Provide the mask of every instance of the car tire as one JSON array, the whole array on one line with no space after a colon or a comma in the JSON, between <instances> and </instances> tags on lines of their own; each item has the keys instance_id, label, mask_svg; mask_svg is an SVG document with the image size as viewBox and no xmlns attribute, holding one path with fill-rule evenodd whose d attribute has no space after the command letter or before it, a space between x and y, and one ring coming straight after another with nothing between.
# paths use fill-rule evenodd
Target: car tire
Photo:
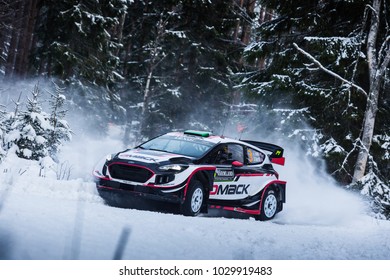
<instances>
[{"instance_id":1,"label":"car tire","mask_svg":"<svg viewBox=\"0 0 390 280\"><path fill-rule=\"evenodd\" d=\"M261 202L261 206L260 213L256 218L259 220L264 221L273 219L277 212L278 212L279 206L280 208L276 190L271 187L266 189Z\"/></svg>"},{"instance_id":2,"label":"car tire","mask_svg":"<svg viewBox=\"0 0 390 280\"><path fill-rule=\"evenodd\" d=\"M181 206L181 213L186 216L197 216L200 212L204 203L205 197L205 193L204 188L201 182L197 180L192 180L189 185L185 199L182 205Z\"/></svg>"}]
</instances>

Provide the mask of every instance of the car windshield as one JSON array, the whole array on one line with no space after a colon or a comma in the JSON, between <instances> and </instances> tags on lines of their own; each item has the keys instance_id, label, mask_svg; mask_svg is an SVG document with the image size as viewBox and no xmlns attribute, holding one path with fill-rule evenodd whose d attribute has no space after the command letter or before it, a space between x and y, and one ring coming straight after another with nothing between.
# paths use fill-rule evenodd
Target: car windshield
<instances>
[{"instance_id":1,"label":"car windshield","mask_svg":"<svg viewBox=\"0 0 390 280\"><path fill-rule=\"evenodd\" d=\"M215 144L206 141L200 138L184 136L164 135L153 139L139 146L141 148L151 150L155 150L178 154L187 156L192 157L199 158L212 148Z\"/></svg>"}]
</instances>

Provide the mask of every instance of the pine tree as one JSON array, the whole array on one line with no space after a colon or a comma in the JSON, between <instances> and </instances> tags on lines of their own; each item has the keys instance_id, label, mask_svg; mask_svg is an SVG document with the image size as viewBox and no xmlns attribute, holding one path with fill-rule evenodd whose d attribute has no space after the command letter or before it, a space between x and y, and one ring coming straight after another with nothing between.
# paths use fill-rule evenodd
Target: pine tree
<instances>
[{"instance_id":1,"label":"pine tree","mask_svg":"<svg viewBox=\"0 0 390 280\"><path fill-rule=\"evenodd\" d=\"M9 126L4 140L6 149L10 152L15 152L18 157L33 160L38 160L48 155L48 152L46 148L47 144L46 131L50 126L49 117L46 113L42 112L41 105L39 99L40 92L38 86L35 86L31 94L31 98L28 98L26 106L26 111L22 111L16 110L16 114L10 117L8 121Z\"/></svg>"},{"instance_id":2,"label":"pine tree","mask_svg":"<svg viewBox=\"0 0 390 280\"><path fill-rule=\"evenodd\" d=\"M39 19L36 30L36 47L32 57L34 57L34 65L37 73L58 78L57 83L67 87L73 94L67 98L83 111L87 110L91 112L86 118L107 117L101 123L107 122L107 119L122 118L123 112L120 102L120 97L117 93L117 89L123 80L119 66L119 54L122 47L123 26L127 8L127 1L116 0L100 1L83 0L79 1L69 0L65 1L46 1L39 12Z\"/></svg>"},{"instance_id":3,"label":"pine tree","mask_svg":"<svg viewBox=\"0 0 390 280\"><path fill-rule=\"evenodd\" d=\"M6 153L15 153L18 157L31 160L40 160L46 157L50 157L56 162L60 146L71 139L71 131L69 125L65 120L66 110L64 109L65 101L64 89L57 86L55 92L50 94L51 99L49 100L50 110L50 115L42 110L42 104L40 100L41 93L38 85L35 85L30 97L27 100L25 111L21 109L20 98L15 104L15 111L11 114L7 114L1 124L4 129L3 146Z\"/></svg>"},{"instance_id":4,"label":"pine tree","mask_svg":"<svg viewBox=\"0 0 390 280\"><path fill-rule=\"evenodd\" d=\"M66 99L65 94L65 89L55 85L55 93L51 93L51 99L49 100L51 113L50 114L49 121L51 128L46 130L47 146L48 152L51 157L55 160L57 159L57 155L59 151L59 147L66 141L70 141L72 137L70 127L64 118L65 118L67 110L64 109Z\"/></svg>"}]
</instances>

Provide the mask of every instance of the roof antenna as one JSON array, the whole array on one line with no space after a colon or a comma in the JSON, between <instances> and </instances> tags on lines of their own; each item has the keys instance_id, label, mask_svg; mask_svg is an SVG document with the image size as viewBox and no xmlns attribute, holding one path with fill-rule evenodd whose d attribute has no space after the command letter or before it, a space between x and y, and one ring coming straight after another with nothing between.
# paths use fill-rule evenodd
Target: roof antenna
<instances>
[{"instance_id":1,"label":"roof antenna","mask_svg":"<svg viewBox=\"0 0 390 280\"><path fill-rule=\"evenodd\" d=\"M224 126L222 132L221 136L224 136L226 127L227 126L227 122L229 121L231 114L232 109L232 105L230 105L224 102L220 102L224 105L229 106L229 109L227 118L226 118Z\"/></svg>"},{"instance_id":2,"label":"roof antenna","mask_svg":"<svg viewBox=\"0 0 390 280\"><path fill-rule=\"evenodd\" d=\"M240 123L237 123L237 124L236 128L238 133L240 134L239 139L239 140L241 139L243 134L247 128L248 127Z\"/></svg>"}]
</instances>

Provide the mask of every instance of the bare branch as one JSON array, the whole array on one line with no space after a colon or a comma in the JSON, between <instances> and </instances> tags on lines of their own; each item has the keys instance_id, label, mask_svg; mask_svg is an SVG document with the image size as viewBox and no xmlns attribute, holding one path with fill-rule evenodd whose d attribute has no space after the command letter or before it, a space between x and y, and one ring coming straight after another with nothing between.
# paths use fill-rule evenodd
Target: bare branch
<instances>
[{"instance_id":1,"label":"bare branch","mask_svg":"<svg viewBox=\"0 0 390 280\"><path fill-rule=\"evenodd\" d=\"M358 91L362 93L366 96L368 96L367 92L362 88L356 84L350 81L345 79L336 73L330 70L325 67L317 60L310 54L301 48L295 43L293 43L293 45L296 49L310 60L322 70L328 74L343 82L358 90Z\"/></svg>"},{"instance_id":2,"label":"bare branch","mask_svg":"<svg viewBox=\"0 0 390 280\"><path fill-rule=\"evenodd\" d=\"M387 54L383 61L382 65L381 66L381 70L380 68L381 73L385 73L385 72L387 68L390 64L390 47L387 52Z\"/></svg>"},{"instance_id":3,"label":"bare branch","mask_svg":"<svg viewBox=\"0 0 390 280\"><path fill-rule=\"evenodd\" d=\"M378 16L376 9L374 9L374 7L369 4L367 4L366 7L366 9L370 9L373 13L375 17L379 17Z\"/></svg>"},{"instance_id":4,"label":"bare branch","mask_svg":"<svg viewBox=\"0 0 390 280\"><path fill-rule=\"evenodd\" d=\"M383 51L384 52L385 45L387 44L387 48L384 55L384 58L381 65L380 70L381 73L385 73L386 70L390 63L390 36L388 36L383 44L381 48L380 55Z\"/></svg>"},{"instance_id":5,"label":"bare branch","mask_svg":"<svg viewBox=\"0 0 390 280\"><path fill-rule=\"evenodd\" d=\"M390 36L387 36L382 45L379 52L380 54L384 52L384 50L387 46L388 49L388 47L387 43L390 42Z\"/></svg>"},{"instance_id":6,"label":"bare branch","mask_svg":"<svg viewBox=\"0 0 390 280\"><path fill-rule=\"evenodd\" d=\"M349 158L353 152L357 149L356 145L355 144L351 151L348 152L343 161L340 167L341 168L339 168L333 172L332 173L331 175L334 175L338 173L344 172L352 178L353 177L352 174L349 173L346 167Z\"/></svg>"}]
</instances>

